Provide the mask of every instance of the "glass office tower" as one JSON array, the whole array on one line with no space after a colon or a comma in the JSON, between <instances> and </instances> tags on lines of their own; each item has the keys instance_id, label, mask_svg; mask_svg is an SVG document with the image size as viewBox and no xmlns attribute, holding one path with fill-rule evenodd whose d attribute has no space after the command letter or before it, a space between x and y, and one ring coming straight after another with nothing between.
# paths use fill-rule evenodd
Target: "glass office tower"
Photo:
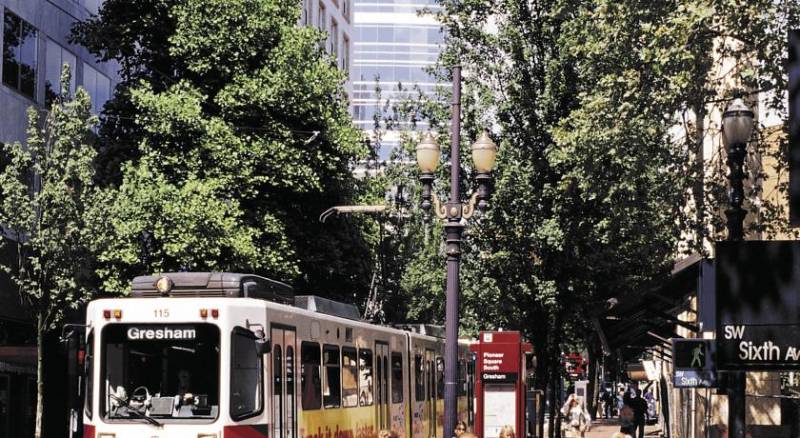
<instances>
[{"instance_id":1,"label":"glass office tower","mask_svg":"<svg viewBox=\"0 0 800 438\"><path fill-rule=\"evenodd\" d=\"M352 97L353 114L356 125L371 135L375 128L374 116L392 116L384 110L387 99L394 101L406 98L411 94L416 94L415 85L425 94L433 94L439 84L424 69L435 64L443 42L443 32L434 15L441 9L434 0L354 0L354 26L353 61L351 78L353 90ZM398 130L412 129L411 122L401 121L396 127L384 133L378 153L378 160L388 159L392 149L398 145ZM416 130L424 130L428 128L425 122L417 122ZM431 12L423 14L419 13L426 9ZM381 89L379 102L377 88Z\"/></svg>"}]
</instances>

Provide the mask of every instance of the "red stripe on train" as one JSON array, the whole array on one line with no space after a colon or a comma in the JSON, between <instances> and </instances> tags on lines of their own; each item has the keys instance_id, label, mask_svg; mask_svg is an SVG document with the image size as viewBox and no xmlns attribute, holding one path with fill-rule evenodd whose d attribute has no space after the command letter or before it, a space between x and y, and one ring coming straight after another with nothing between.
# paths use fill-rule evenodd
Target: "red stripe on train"
<instances>
[{"instance_id":1,"label":"red stripe on train","mask_svg":"<svg viewBox=\"0 0 800 438\"><path fill-rule=\"evenodd\" d=\"M268 425L241 425L239 426L225 426L223 432L223 438L264 438L268 437Z\"/></svg>"},{"instance_id":2,"label":"red stripe on train","mask_svg":"<svg viewBox=\"0 0 800 438\"><path fill-rule=\"evenodd\" d=\"M95 438L95 426L91 425L84 425L83 428L83 438Z\"/></svg>"}]
</instances>

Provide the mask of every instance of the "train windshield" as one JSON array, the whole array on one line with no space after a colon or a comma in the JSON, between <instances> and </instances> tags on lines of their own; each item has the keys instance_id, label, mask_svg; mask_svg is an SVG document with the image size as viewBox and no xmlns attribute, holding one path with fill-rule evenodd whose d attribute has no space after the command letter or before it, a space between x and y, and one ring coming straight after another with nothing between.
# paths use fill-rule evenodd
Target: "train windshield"
<instances>
[{"instance_id":1,"label":"train windshield","mask_svg":"<svg viewBox=\"0 0 800 438\"><path fill-rule=\"evenodd\" d=\"M102 415L109 420L122 421L148 422L154 424L173 421L212 420L217 417L219 409L220 332L216 326L209 324L114 324L105 327L102 332L101 369L101 405Z\"/></svg>"}]
</instances>

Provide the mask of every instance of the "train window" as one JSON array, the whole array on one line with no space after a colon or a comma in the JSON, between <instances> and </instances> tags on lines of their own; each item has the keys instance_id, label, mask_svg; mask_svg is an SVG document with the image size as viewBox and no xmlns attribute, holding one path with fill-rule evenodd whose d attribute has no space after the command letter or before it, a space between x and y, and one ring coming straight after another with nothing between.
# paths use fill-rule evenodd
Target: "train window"
<instances>
[{"instance_id":1,"label":"train window","mask_svg":"<svg viewBox=\"0 0 800 438\"><path fill-rule=\"evenodd\" d=\"M153 410L162 422L184 421L189 420L206 421L218 417L220 396L220 329L212 324L199 323L191 324L162 324L111 324L104 327L101 333L101 353L103 366L100 371L101 416L119 422L140 423L141 417L129 406L143 398L149 399ZM182 402L182 406L174 407L173 403L176 398ZM255 353L255 346L252 340L248 343Z\"/></svg>"},{"instance_id":2,"label":"train window","mask_svg":"<svg viewBox=\"0 0 800 438\"><path fill-rule=\"evenodd\" d=\"M231 340L230 408L231 417L236 421L256 415L261 412L263 405L263 370L262 357L256 349L256 337L251 331L240 327L235 327L232 333Z\"/></svg>"},{"instance_id":3,"label":"train window","mask_svg":"<svg viewBox=\"0 0 800 438\"><path fill-rule=\"evenodd\" d=\"M91 419L93 414L93 381L94 345L94 333L91 331L86 342L84 363L85 371L85 411L87 416Z\"/></svg>"},{"instance_id":4,"label":"train window","mask_svg":"<svg viewBox=\"0 0 800 438\"><path fill-rule=\"evenodd\" d=\"M426 360L425 367L426 377L427 381L426 394L426 400L433 400L435 397L435 373L433 369L432 362L431 360Z\"/></svg>"},{"instance_id":5,"label":"train window","mask_svg":"<svg viewBox=\"0 0 800 438\"><path fill-rule=\"evenodd\" d=\"M444 399L444 360L440 357L436 357L436 399Z\"/></svg>"},{"instance_id":6,"label":"train window","mask_svg":"<svg viewBox=\"0 0 800 438\"><path fill-rule=\"evenodd\" d=\"M313 410L320 409L321 405L321 375L320 348L318 343L306 342L301 343L301 377L302 399L302 406L303 410Z\"/></svg>"},{"instance_id":7,"label":"train window","mask_svg":"<svg viewBox=\"0 0 800 438\"><path fill-rule=\"evenodd\" d=\"M329 345L325 345L323 352L323 360L325 368L325 380L323 390L323 403L325 408L339 408L341 400L340 369L339 354L339 350L338 346Z\"/></svg>"},{"instance_id":8,"label":"train window","mask_svg":"<svg viewBox=\"0 0 800 438\"><path fill-rule=\"evenodd\" d=\"M371 350L365 349L359 349L359 386L360 390L359 401L359 406L369 406L373 404L373 355Z\"/></svg>"},{"instance_id":9,"label":"train window","mask_svg":"<svg viewBox=\"0 0 800 438\"><path fill-rule=\"evenodd\" d=\"M342 347L342 379L341 383L342 389L342 403L344 407L354 407L358 405L358 366L356 350L354 348Z\"/></svg>"},{"instance_id":10,"label":"train window","mask_svg":"<svg viewBox=\"0 0 800 438\"><path fill-rule=\"evenodd\" d=\"M285 376L286 412L285 425L287 438L295 438L295 417L296 405L294 376L295 372L294 362L295 360L295 353L292 345L286 345L285 352ZM294 343L294 339L288 340L286 342Z\"/></svg>"},{"instance_id":11,"label":"train window","mask_svg":"<svg viewBox=\"0 0 800 438\"><path fill-rule=\"evenodd\" d=\"M399 353L392 353L391 358L391 387L392 391L391 402L395 404L403 402L403 366L402 355Z\"/></svg>"},{"instance_id":12,"label":"train window","mask_svg":"<svg viewBox=\"0 0 800 438\"><path fill-rule=\"evenodd\" d=\"M415 372L415 397L417 402L421 402L425 400L425 392L424 373L423 360L421 355L417 354L415 357L415 364L414 368Z\"/></svg>"}]
</instances>

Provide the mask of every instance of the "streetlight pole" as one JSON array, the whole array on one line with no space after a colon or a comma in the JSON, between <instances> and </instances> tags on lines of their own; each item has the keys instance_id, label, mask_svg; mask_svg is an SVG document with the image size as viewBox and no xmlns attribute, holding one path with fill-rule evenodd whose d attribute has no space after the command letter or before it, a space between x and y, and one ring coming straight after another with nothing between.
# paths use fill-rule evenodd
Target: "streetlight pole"
<instances>
[{"instance_id":1,"label":"streetlight pole","mask_svg":"<svg viewBox=\"0 0 800 438\"><path fill-rule=\"evenodd\" d=\"M461 253L461 240L463 231L460 196L460 117L461 87L461 68L459 64L452 68L453 80L451 134L451 192L447 210L456 214L449 214L445 224L447 277L446 284L445 339L444 437L451 437L454 433L457 420L457 390L458 344L460 284L459 280Z\"/></svg>"},{"instance_id":2,"label":"streetlight pole","mask_svg":"<svg viewBox=\"0 0 800 438\"><path fill-rule=\"evenodd\" d=\"M744 222L747 212L742 206L744 196L743 181L745 177L743 169L747 143L752 133L754 114L741 98L736 98L728 107L722 117L723 133L723 142L727 149L727 164L729 168L728 178L730 182L729 202L730 206L726 211L728 234L728 241L740 241L744 239ZM744 438L746 433L746 373L742 371L729 372L728 387L728 412L729 438Z\"/></svg>"},{"instance_id":3,"label":"streetlight pole","mask_svg":"<svg viewBox=\"0 0 800 438\"><path fill-rule=\"evenodd\" d=\"M416 148L417 160L421 171L420 180L423 185L421 206L428 219L432 208L437 217L444 221L444 227L446 243L446 261L447 269L445 323L444 429L446 438L453 437L457 419L458 350L459 306L460 291L459 276L461 253L461 241L464 228L463 220L468 219L478 210L482 212L486 209L492 170L495 163L497 147L485 132L471 147L474 167L478 188L466 204L462 204L460 189L460 139L461 67L457 65L452 68L453 81L451 135L451 187L449 201L442 205L432 187L435 172L440 156L440 150L431 134L427 132Z\"/></svg>"}]
</instances>

